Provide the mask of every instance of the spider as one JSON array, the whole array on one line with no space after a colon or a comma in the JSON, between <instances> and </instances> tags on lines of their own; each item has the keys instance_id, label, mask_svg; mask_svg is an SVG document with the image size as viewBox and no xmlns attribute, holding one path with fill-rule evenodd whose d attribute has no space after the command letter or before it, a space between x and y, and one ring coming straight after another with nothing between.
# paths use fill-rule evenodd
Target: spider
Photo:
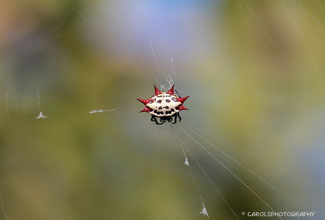
<instances>
[{"instance_id":1,"label":"spider","mask_svg":"<svg viewBox=\"0 0 325 220\"><path fill-rule=\"evenodd\" d=\"M139 112L146 112L151 114L151 121L156 123L157 125L161 125L168 121L169 122L173 121L172 125L173 124L177 123L177 117L181 122L180 111L185 110L189 110L183 104L189 96L183 97L183 98L179 96L175 95L174 88L174 84L169 91L165 92L160 91L154 84L155 95L148 99L140 99L138 98L136 99L145 105L144 109ZM174 116L174 121L172 120ZM157 118L159 118L159 123Z\"/></svg>"}]
</instances>

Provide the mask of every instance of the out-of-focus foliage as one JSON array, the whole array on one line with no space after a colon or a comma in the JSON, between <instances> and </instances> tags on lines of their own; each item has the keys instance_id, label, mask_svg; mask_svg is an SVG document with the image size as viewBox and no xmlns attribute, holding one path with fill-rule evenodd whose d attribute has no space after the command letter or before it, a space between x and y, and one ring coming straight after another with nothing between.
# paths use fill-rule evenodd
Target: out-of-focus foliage
<instances>
[{"instance_id":1,"label":"out-of-focus foliage","mask_svg":"<svg viewBox=\"0 0 325 220\"><path fill-rule=\"evenodd\" d=\"M280 0L180 1L100 1L13 0L0 2L0 219L21 220L58 219L62 220L101 219L178 219L200 219L201 202L189 171L183 164L182 142L191 150L240 219L242 211L271 211L265 204L182 131L183 128L259 195L277 211L317 211L317 220L324 216L324 192L319 191L325 180L323 156L324 104L324 64L325 2L318 0L284 1ZM182 112L183 121L175 126L167 125L157 126L150 122L150 115L138 113L142 106L135 98L151 97L154 83L166 87L173 81L181 95L191 95L188 104L190 111ZM236 219L221 197L188 154L195 176L211 219ZM196 129L235 160L230 159L191 131L189 127ZM92 109L116 109L102 114L88 114ZM35 120L40 111L50 118Z\"/></svg>"}]
</instances>

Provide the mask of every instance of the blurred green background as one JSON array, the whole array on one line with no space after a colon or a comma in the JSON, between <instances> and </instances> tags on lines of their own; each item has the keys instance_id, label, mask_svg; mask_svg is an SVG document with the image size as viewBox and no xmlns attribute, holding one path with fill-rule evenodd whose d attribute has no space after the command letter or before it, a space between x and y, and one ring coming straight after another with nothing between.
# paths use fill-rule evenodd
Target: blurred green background
<instances>
[{"instance_id":1,"label":"blurred green background","mask_svg":"<svg viewBox=\"0 0 325 220\"><path fill-rule=\"evenodd\" d=\"M201 0L159 0L155 1L133 0L100 0L96 1L76 0L12 0L0 2L0 220L26 220L139 219L144 220L207 219L200 214L202 204L190 171L184 164L183 146L203 200L211 219L249 219L240 212L258 211L316 211L315 219L324 219L325 213L324 113L325 0ZM158 126L151 122L148 114L139 112L143 106L135 98L149 98L153 93L153 83L165 91L174 83L180 95L191 95L185 105L191 110L180 113L183 119L179 124ZM94 109L112 110L103 113L89 114ZM41 111L50 118L36 119Z\"/></svg>"}]
</instances>

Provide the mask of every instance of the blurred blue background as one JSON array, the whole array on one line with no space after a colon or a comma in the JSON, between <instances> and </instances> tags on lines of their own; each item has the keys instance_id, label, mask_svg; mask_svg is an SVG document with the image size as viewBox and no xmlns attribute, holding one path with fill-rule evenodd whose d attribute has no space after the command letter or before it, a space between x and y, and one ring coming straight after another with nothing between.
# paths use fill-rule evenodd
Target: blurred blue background
<instances>
[{"instance_id":1,"label":"blurred blue background","mask_svg":"<svg viewBox=\"0 0 325 220\"><path fill-rule=\"evenodd\" d=\"M202 206L201 195L211 219L247 219L240 212L257 211L316 211L315 219L324 219L325 194L323 190L325 181L324 162L324 70L325 2L321 0L299 0L293 1L271 0L217 0L189 1L101 0L96 1L17 0L0 2L0 193L0 219L10 220L67 219L206 219L200 213ZM149 98L153 93L153 84L166 91L173 83L181 96L191 95L185 105L191 110L180 113L183 119L179 124L158 126L150 121L150 115L139 112L143 106L135 98ZM188 168L184 163L183 146L198 187L198 191ZM88 114L92 110L106 110L102 113ZM41 111L47 118L35 119Z\"/></svg>"}]
</instances>

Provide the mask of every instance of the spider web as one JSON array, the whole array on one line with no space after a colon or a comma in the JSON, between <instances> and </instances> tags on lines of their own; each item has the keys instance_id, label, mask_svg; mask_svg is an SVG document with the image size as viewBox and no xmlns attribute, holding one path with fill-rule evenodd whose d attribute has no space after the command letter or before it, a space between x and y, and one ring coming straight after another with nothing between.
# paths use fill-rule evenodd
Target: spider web
<instances>
[{"instance_id":1,"label":"spider web","mask_svg":"<svg viewBox=\"0 0 325 220\"><path fill-rule=\"evenodd\" d=\"M305 197L299 199L302 200L307 199L309 202L303 204L303 205L297 203L295 208L289 198L290 190L283 189L280 183L271 183L258 173L219 147L220 141L215 144L208 139L204 137L190 126L187 126L185 130L183 127L178 128L188 137L183 138L192 140L191 145L195 144L201 148L210 156L215 160L234 178L247 190L257 198L255 199L265 206L262 210L267 210L273 212L287 210L301 210L306 209L315 211L315 196L314 194L315 182L302 178L297 175L290 172L283 168L278 167L273 164L276 162L266 162L262 157L257 155L253 152L247 151L241 151L241 154L244 153L258 160L258 163L266 164L278 172L277 176L286 175L285 179L288 181L300 181L297 185L302 184L302 190L307 191L307 195L308 199ZM256 23L256 24L264 36L266 42L273 45L279 49L284 54L288 54L292 51L284 51L280 43L275 41L261 23L259 19L247 1L245 1L240 3L240 10L246 9ZM254 178L256 178L256 182L263 184L270 190L273 198L269 198L265 199L264 192L259 192L252 187L242 178L237 175L232 169L234 165L238 166ZM206 172L195 158L193 154L191 154L198 167L222 199L236 219L239 219L240 211L235 211L225 198L222 193L217 187ZM190 172L192 176L202 204L202 209L200 214L209 217L204 201L193 172L190 168ZM205 147L205 145L210 145L219 151L222 157L229 159L233 164L229 166L224 164L218 157ZM303 73L303 82L304 98L309 98L309 89L306 83L306 75ZM160 68L150 38L149 41L150 46L156 66L156 72L159 72ZM246 132L244 133L249 134L263 138L268 141L276 137L265 137L255 132ZM168 74L167 83L168 87L161 85L161 88L166 90L171 87L170 81L174 82ZM189 167L190 165L188 158L185 152L184 148L181 144L184 155L184 164ZM237 151L241 148L228 142L224 142L231 147L235 147ZM309 51L312 59L313 65L317 67L313 54ZM301 145L299 143L292 141L292 143L285 143L288 144ZM174 62L173 57L170 61ZM272 7L276 12L276 8ZM229 125L225 127L229 129ZM199 139L195 138L195 134ZM213 138L217 140L221 138ZM271 205L269 201L274 204Z\"/></svg>"},{"instance_id":2,"label":"spider web","mask_svg":"<svg viewBox=\"0 0 325 220\"><path fill-rule=\"evenodd\" d=\"M52 159L55 172L59 172L58 161L70 159L84 170L66 164L70 169L85 172L89 153L95 158L93 171L86 179L97 179L96 175L114 177L117 185L129 178L136 181L125 186L125 190L135 196L137 189L141 192L135 200L142 201L146 192L132 175L148 168L129 168L138 162L124 150L109 151L116 145L125 146L137 156L142 155L156 172L186 184L186 190L182 191L191 202L181 205L185 200L177 200L175 209L166 205L160 208L173 211L170 215L178 219L198 219L200 214L203 219L244 219L247 212L269 211L316 212L317 218L324 218L324 195L320 192L324 179L322 165L323 125L322 102L324 81L322 71L322 49L324 36L324 2L319 0L309 1L291 1L277 0L256 2L247 0L236 0L228 3L209 1L186 3L182 1L168 5L159 1L158 5L141 3L134 4L130 1L113 2L99 1L92 6L66 2L66 11L32 30L26 35L17 33L18 39L3 43L12 51L4 60L2 120L6 126L3 130L4 142L1 167L2 173L0 202L3 219L19 219L14 212L17 197L17 207L26 207L21 210L38 220L47 215L28 214L26 203L20 198L39 193L30 185L37 184L46 192L51 183L41 183L47 179L57 179L44 174L28 180L26 186L16 194L12 193L18 187L14 184L20 175L13 163L42 154ZM181 113L183 121L173 126L167 124L158 127L151 123L147 115L132 114L138 105L130 105L138 95L151 95L153 82L162 90L167 90L175 83L178 95L183 96L190 95L188 102L190 111ZM95 140L92 144L96 150L91 150L81 143L73 144L69 152L34 148L24 157L15 151L26 151L20 147L13 147L24 143L15 140L13 128L21 127L18 132L25 132L30 124L38 132L32 141L19 133L17 137L37 145L38 139L45 148L46 143L40 136L49 137L35 126L50 126L60 137L65 131L70 138L76 135L86 143L90 141L82 135L89 132ZM105 215L104 199L100 195L88 198L99 198L99 202L89 202L95 211L84 209L85 215L76 215L78 219ZM113 192L97 191L90 187L81 193L88 199L86 191L121 198ZM250 114L245 106L258 104L271 109L263 116L255 105ZM64 196L68 175L58 175L67 179L55 182L63 188L55 188ZM78 121L89 121L90 126L78 134ZM148 208L152 219L163 212ZM116 218L124 218L126 214L117 211L110 214ZM173 158L171 164L160 159L159 154ZM116 65L108 76L106 62ZM256 51L265 50L266 57L259 59ZM90 69L80 64L85 60L91 60ZM77 77L70 77L69 71L81 72ZM53 218L61 219L68 218L59 212ZM214 19L220 19L216 29L210 21ZM38 170L29 160L29 171ZM91 50L82 51L85 42ZM120 204L126 206L136 203L124 204L126 200L121 199ZM40 5L39 11L44 11L47 5ZM177 170L178 180L170 170ZM248 43L250 38L255 38L255 44ZM116 157L131 161L122 163ZM237 108L245 108L241 116ZM111 77L113 82L105 81L105 77ZM295 108L286 112L282 107ZM181 20L183 15L191 25ZM105 61L101 59L96 53L104 55ZM293 121L285 125L286 117ZM163 14L170 10L169 19ZM247 123L245 116L255 122ZM123 137L128 137L133 143L125 141ZM107 169L103 167L114 167L118 171ZM234 42L233 48L225 45ZM159 191L158 185L151 193ZM37 125L29 119L37 119ZM62 124L70 124L67 130ZM167 183L159 186L169 188ZM91 132L89 127L94 129L97 134ZM41 210L48 209L38 204ZM175 197L161 200L171 201ZM72 156L77 152L79 158ZM140 93L134 94L133 88ZM105 129L111 131L105 135ZM84 152L78 146L85 147ZM88 127L79 122L81 127ZM108 124L99 128L104 122ZM54 126L61 128L60 132Z\"/></svg>"}]
</instances>

